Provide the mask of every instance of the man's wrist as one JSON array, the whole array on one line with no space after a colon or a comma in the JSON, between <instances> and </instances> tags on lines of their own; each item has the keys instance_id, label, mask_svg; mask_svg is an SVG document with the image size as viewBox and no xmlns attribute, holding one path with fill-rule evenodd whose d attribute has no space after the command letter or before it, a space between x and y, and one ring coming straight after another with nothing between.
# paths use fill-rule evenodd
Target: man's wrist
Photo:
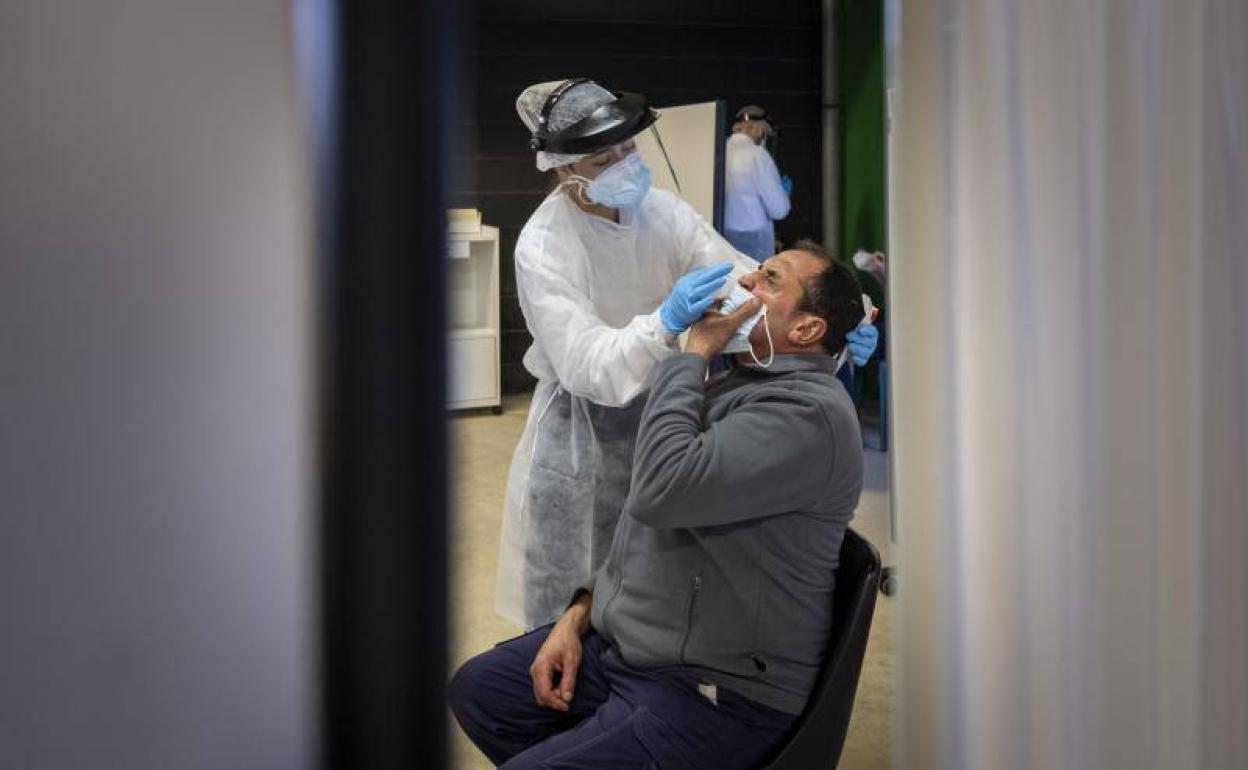
<instances>
[{"instance_id":1,"label":"man's wrist","mask_svg":"<svg viewBox=\"0 0 1248 770\"><path fill-rule=\"evenodd\" d=\"M696 340L690 340L685 348L684 352L696 355L703 359L707 363L718 351L712 349Z\"/></svg>"},{"instance_id":2,"label":"man's wrist","mask_svg":"<svg viewBox=\"0 0 1248 770\"><path fill-rule=\"evenodd\" d=\"M583 636L589 631L592 602L592 593L586 591L579 594L573 602L565 611L560 619L576 632L578 636Z\"/></svg>"}]
</instances>

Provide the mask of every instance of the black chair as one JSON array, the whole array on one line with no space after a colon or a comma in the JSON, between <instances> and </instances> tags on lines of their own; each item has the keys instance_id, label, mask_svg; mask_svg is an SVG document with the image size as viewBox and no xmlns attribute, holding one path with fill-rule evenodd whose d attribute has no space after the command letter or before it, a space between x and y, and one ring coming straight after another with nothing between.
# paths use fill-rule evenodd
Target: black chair
<instances>
[{"instance_id":1,"label":"black chair","mask_svg":"<svg viewBox=\"0 0 1248 770\"><path fill-rule=\"evenodd\" d=\"M840 551L840 563L836 573L832 636L827 658L809 702L794 733L765 770L829 770L837 765L847 732L865 652L881 574L881 558L875 547L851 529L847 529Z\"/></svg>"}]
</instances>

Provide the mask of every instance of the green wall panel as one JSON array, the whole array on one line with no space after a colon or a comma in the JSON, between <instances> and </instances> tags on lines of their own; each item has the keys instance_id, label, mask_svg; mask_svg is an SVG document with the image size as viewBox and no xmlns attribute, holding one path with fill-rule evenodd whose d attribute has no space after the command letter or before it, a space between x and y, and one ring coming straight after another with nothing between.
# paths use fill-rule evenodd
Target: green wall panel
<instances>
[{"instance_id":1,"label":"green wall panel","mask_svg":"<svg viewBox=\"0 0 1248 770\"><path fill-rule=\"evenodd\" d=\"M838 0L837 58L841 148L839 187L839 242L835 245L841 258L849 260L857 249L886 250L886 147L885 56L883 26L883 0ZM882 300L878 286L870 277L860 273L864 288L879 305Z\"/></svg>"}]
</instances>

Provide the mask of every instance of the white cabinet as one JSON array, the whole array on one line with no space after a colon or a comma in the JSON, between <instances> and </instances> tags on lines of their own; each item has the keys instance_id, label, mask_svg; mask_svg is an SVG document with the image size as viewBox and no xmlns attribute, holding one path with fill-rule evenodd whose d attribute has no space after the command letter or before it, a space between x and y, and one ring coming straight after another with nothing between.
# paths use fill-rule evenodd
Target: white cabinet
<instances>
[{"instance_id":1,"label":"white cabinet","mask_svg":"<svg viewBox=\"0 0 1248 770\"><path fill-rule=\"evenodd\" d=\"M499 404L498 372L499 355L497 335L483 331L468 331L452 334L450 341L449 377L452 408L464 408L476 406L491 406Z\"/></svg>"},{"instance_id":2,"label":"white cabinet","mask_svg":"<svg viewBox=\"0 0 1248 770\"><path fill-rule=\"evenodd\" d=\"M448 363L448 400L450 409L490 407L501 412L498 228L482 225L478 234L448 233Z\"/></svg>"}]
</instances>

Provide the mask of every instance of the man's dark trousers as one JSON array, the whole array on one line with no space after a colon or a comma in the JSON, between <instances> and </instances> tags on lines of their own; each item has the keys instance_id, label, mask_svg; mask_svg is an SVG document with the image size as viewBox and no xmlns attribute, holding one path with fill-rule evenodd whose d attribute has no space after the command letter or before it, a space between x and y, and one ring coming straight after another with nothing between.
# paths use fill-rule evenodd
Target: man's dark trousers
<instances>
[{"instance_id":1,"label":"man's dark trousers","mask_svg":"<svg viewBox=\"0 0 1248 770\"><path fill-rule=\"evenodd\" d=\"M507 770L549 769L688 768L692 770L754 768L771 756L790 732L796 718L719 688L716 704L699 691L697 680L677 669L644 671L628 666L608 642L592 631L583 640L583 655L569 712L558 712L536 704L529 668L552 627L546 626L507 642L466 662L450 683L450 703L460 726L489 759Z\"/></svg>"}]
</instances>

